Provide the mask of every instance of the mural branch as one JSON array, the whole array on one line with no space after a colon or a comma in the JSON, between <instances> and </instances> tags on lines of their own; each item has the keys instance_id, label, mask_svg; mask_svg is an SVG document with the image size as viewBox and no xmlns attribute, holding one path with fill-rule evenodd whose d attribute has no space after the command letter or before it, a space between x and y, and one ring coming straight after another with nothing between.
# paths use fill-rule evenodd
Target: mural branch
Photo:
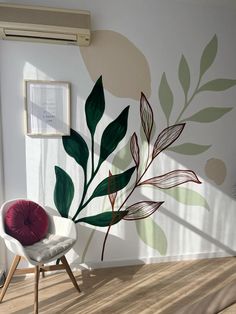
<instances>
[{"instance_id":1,"label":"mural branch","mask_svg":"<svg viewBox=\"0 0 236 314\"><path fill-rule=\"evenodd\" d=\"M155 213L158 208L163 204L163 201L140 201L128 206L126 204L135 189L143 185L149 185L156 188L166 189L183 184L190 181L196 183L200 183L195 173L190 170L174 170L168 173L142 181L144 176L156 157L178 139L185 127L185 123L175 124L164 129L157 137L156 141L151 146L151 135L153 128L153 112L151 106L143 93L141 94L140 103L140 115L142 127L145 134L148 145L148 155L145 161L140 159L138 139L136 132L133 134L130 141L130 148L134 163L134 166L118 174L114 175L108 171L108 176L101 181L90 195L88 195L88 189L99 171L101 166L113 152L124 138L127 132L129 107L126 107L117 118L108 125L104 130L101 138L99 159L97 165L95 165L94 158L94 136L98 122L101 120L105 110L105 101L102 80L100 76L85 103L86 122L91 136L91 149L90 151L84 139L79 133L72 129L70 136L62 136L63 146L67 154L72 157L83 170L84 178L83 193L78 207L72 219L76 223L82 222L99 227L108 227L106 235L104 240L101 259L103 260L106 241L112 225L118 223L122 220L130 221L144 219ZM74 185L72 180L68 174L59 166L55 166L56 182L54 192L54 202L61 216L68 218L70 209L74 196ZM93 199L101 196L108 196L110 201L111 210L90 216L79 217L82 210L88 206ZM118 209L114 210L118 192L127 187L130 182L134 172L136 172L136 178L131 189ZM91 161L91 172L89 180L88 167L89 158ZM139 167L141 163L145 165L143 172L139 174Z\"/></svg>"}]
</instances>

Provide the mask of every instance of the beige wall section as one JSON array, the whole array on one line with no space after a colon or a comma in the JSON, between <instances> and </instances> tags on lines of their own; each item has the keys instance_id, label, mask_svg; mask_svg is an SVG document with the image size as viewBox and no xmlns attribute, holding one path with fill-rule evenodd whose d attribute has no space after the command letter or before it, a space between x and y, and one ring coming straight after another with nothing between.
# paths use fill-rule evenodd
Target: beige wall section
<instances>
[{"instance_id":1,"label":"beige wall section","mask_svg":"<svg viewBox=\"0 0 236 314\"><path fill-rule=\"evenodd\" d=\"M209 179L214 181L216 183L214 184L220 185L224 183L226 177L227 171L225 163L222 160L214 158L212 158L208 160L205 166L205 172L207 176Z\"/></svg>"},{"instance_id":2,"label":"beige wall section","mask_svg":"<svg viewBox=\"0 0 236 314\"><path fill-rule=\"evenodd\" d=\"M93 81L96 81L99 76L102 75L104 86L109 92L118 97L129 98L139 101L141 90L148 98L151 93L151 80L148 62L142 52L129 40L124 36L116 32L108 30L99 30L92 33L92 41L90 46L85 48L81 47L80 50L86 66Z\"/></svg>"}]
</instances>

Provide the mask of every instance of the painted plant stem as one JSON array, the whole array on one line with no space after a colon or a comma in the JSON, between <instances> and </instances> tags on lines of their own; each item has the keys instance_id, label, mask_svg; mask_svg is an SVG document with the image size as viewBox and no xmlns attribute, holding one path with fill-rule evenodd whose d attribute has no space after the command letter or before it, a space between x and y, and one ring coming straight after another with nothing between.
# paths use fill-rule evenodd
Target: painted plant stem
<instances>
[{"instance_id":1,"label":"painted plant stem","mask_svg":"<svg viewBox=\"0 0 236 314\"><path fill-rule=\"evenodd\" d=\"M152 163L153 162L153 158L146 167L142 175L138 178L138 168L136 174L136 179L135 183L133 187L129 193L126 197L125 199L119 207L118 210L119 212L123 207L124 205L132 194L137 187L138 187L141 180L145 174ZM105 248L109 232L114 221L112 220L109 226L108 227L103 243L102 251L101 255L101 259L103 262ZM148 161L149 157L149 155L147 159Z\"/></svg>"},{"instance_id":2,"label":"painted plant stem","mask_svg":"<svg viewBox=\"0 0 236 314\"><path fill-rule=\"evenodd\" d=\"M91 139L91 179L94 173L94 137L92 134Z\"/></svg>"},{"instance_id":3,"label":"painted plant stem","mask_svg":"<svg viewBox=\"0 0 236 314\"><path fill-rule=\"evenodd\" d=\"M72 219L76 223L77 221L75 220L76 218L83 208L85 208L92 199L91 197L84 203L85 198L89 187L96 175L99 170L99 169L101 165L102 164L99 164L94 172L91 177L87 184L84 185L84 189L82 197L78 208L75 214Z\"/></svg>"},{"instance_id":4,"label":"painted plant stem","mask_svg":"<svg viewBox=\"0 0 236 314\"><path fill-rule=\"evenodd\" d=\"M179 115L176 120L175 124L180 123L181 123L181 119L184 113L191 103L193 99L199 91L199 87L201 80L201 76L199 76L199 80L198 81L195 89L192 95L187 102L187 98L185 95L185 103L182 110L181 111Z\"/></svg>"}]
</instances>

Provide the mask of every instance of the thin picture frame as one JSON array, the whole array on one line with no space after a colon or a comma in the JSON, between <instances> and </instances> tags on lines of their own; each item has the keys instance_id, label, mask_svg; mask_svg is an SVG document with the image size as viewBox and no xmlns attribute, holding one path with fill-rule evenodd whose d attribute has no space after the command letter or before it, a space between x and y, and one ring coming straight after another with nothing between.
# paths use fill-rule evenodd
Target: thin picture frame
<instances>
[{"instance_id":1,"label":"thin picture frame","mask_svg":"<svg viewBox=\"0 0 236 314\"><path fill-rule=\"evenodd\" d=\"M52 81L30 80L25 80L25 100L26 122L26 134L32 136L55 136L70 135L70 127L71 87L70 83L65 81Z\"/></svg>"}]
</instances>

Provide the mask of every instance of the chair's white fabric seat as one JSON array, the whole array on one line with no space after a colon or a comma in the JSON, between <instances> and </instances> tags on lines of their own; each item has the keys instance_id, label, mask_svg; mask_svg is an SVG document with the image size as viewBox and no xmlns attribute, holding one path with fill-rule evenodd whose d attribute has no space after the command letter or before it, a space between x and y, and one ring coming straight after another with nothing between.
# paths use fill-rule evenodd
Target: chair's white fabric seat
<instances>
[{"instance_id":1,"label":"chair's white fabric seat","mask_svg":"<svg viewBox=\"0 0 236 314\"><path fill-rule=\"evenodd\" d=\"M44 239L29 246L24 246L24 248L29 257L33 260L39 262L45 262L50 259L59 254L72 247L76 241L75 239L70 238L53 234L47 234L47 235Z\"/></svg>"}]
</instances>

